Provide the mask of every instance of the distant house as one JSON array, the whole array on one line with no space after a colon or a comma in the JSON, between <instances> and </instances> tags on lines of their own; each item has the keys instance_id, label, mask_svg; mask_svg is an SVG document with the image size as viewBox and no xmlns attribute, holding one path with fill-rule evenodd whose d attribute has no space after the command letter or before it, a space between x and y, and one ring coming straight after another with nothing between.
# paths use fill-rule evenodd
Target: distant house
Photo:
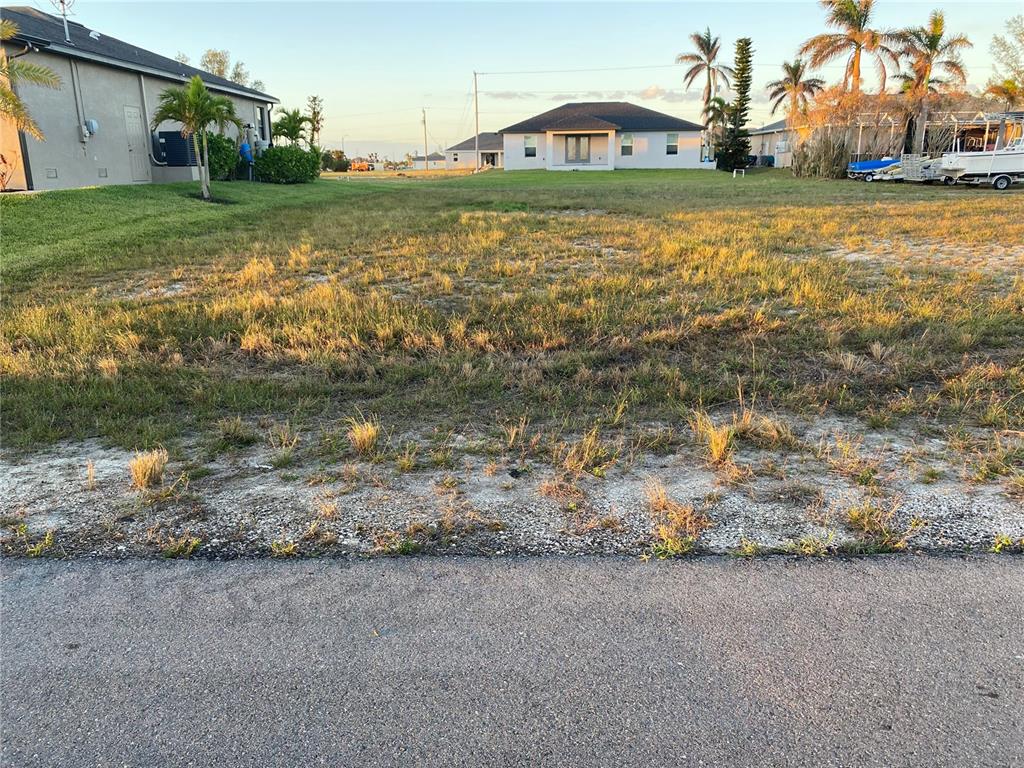
<instances>
[{"instance_id":1,"label":"distant house","mask_svg":"<svg viewBox=\"0 0 1024 768\"><path fill-rule=\"evenodd\" d=\"M412 157L412 170L442 170L446 167L445 163L446 159L444 154L437 152L428 154L425 162L423 155L416 155Z\"/></svg>"},{"instance_id":2,"label":"distant house","mask_svg":"<svg viewBox=\"0 0 1024 768\"><path fill-rule=\"evenodd\" d=\"M787 126L787 122L785 119L765 125L759 129L749 130L751 150L751 154L757 156L760 164L762 157L772 157L774 167L790 167L792 163L793 133Z\"/></svg>"},{"instance_id":3,"label":"distant house","mask_svg":"<svg viewBox=\"0 0 1024 768\"><path fill-rule=\"evenodd\" d=\"M493 132L487 133L481 132L479 136L478 150L480 154L479 167L487 167L502 168L504 164L504 150L502 134ZM445 150L446 164L449 169L473 169L477 167L475 156L477 149L476 137L472 137Z\"/></svg>"},{"instance_id":4,"label":"distant house","mask_svg":"<svg viewBox=\"0 0 1024 768\"><path fill-rule=\"evenodd\" d=\"M714 168L714 163L704 159L703 126L679 118L625 102L585 102L566 104L502 129L505 170L537 169L558 170L612 170L616 168Z\"/></svg>"},{"instance_id":5,"label":"distant house","mask_svg":"<svg viewBox=\"0 0 1024 768\"><path fill-rule=\"evenodd\" d=\"M48 67L61 76L62 86L58 91L21 82L16 91L43 133L46 141L38 141L13 129L9 123L0 124L0 153L14 170L9 189L59 189L94 185L163 182L197 178L192 149L180 136L180 124L164 123L151 132L150 119L161 92L199 75L211 91L230 97L242 122L250 125L254 140L270 141L270 112L277 98L89 29L79 23L68 21L68 40L62 19L29 7L5 7L0 10L0 18L18 25L18 35L2 44L8 57Z\"/></svg>"}]
</instances>

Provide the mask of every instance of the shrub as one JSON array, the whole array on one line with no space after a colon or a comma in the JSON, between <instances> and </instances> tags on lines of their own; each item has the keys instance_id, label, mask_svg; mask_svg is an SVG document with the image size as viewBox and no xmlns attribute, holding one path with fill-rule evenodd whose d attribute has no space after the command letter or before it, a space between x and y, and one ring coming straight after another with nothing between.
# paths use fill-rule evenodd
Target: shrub
<instances>
[{"instance_id":1,"label":"shrub","mask_svg":"<svg viewBox=\"0 0 1024 768\"><path fill-rule=\"evenodd\" d=\"M238 146L234 140L220 134L210 133L207 137L211 180L226 180L235 178L238 161Z\"/></svg>"},{"instance_id":2,"label":"shrub","mask_svg":"<svg viewBox=\"0 0 1024 768\"><path fill-rule=\"evenodd\" d=\"M255 161L256 178L262 182L284 184L309 182L318 177L320 172L321 159L319 151L311 152L294 145L269 147Z\"/></svg>"},{"instance_id":3,"label":"shrub","mask_svg":"<svg viewBox=\"0 0 1024 768\"><path fill-rule=\"evenodd\" d=\"M821 133L799 144L793 152L792 171L796 177L813 178L813 177L838 179L846 176L847 165L850 157L850 151L844 138Z\"/></svg>"}]
</instances>

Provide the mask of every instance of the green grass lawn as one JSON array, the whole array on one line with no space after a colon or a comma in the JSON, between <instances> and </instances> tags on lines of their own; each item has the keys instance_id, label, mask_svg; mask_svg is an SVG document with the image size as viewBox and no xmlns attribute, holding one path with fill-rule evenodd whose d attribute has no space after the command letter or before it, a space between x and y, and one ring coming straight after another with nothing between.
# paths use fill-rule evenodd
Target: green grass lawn
<instances>
[{"instance_id":1,"label":"green grass lawn","mask_svg":"<svg viewBox=\"0 0 1024 768\"><path fill-rule=\"evenodd\" d=\"M618 171L614 173L497 172L445 179L333 179L292 187L215 183L213 205L196 199L194 185L112 187L0 198L5 299L2 311L5 445L32 449L63 439L95 437L130 448L196 442L215 446L228 418L290 420L328 453L348 417L374 413L388 429L431 435L454 431L500 439L504 429L524 418L549 430L550 439L594 429L656 444L669 430L684 431L694 412L735 401L738 393L780 412L847 415L878 426L917 420L924 429L1009 430L1024 428L1024 286L1017 271L993 270L983 261L994 245L1024 242L1024 196L984 190L797 180L784 171L765 170L741 179L709 171Z\"/></svg>"}]
</instances>

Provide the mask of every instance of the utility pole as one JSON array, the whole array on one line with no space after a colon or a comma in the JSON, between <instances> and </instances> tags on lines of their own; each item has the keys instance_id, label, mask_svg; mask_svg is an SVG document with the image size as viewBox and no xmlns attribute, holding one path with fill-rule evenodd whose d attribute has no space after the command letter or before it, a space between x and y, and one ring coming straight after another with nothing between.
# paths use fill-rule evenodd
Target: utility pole
<instances>
[{"instance_id":1,"label":"utility pole","mask_svg":"<svg viewBox=\"0 0 1024 768\"><path fill-rule=\"evenodd\" d=\"M475 121L475 135L474 139L475 155L475 169L477 172L480 168L479 133L480 131L479 124L479 109L478 86L478 73L474 70L473 77L474 103Z\"/></svg>"},{"instance_id":2,"label":"utility pole","mask_svg":"<svg viewBox=\"0 0 1024 768\"><path fill-rule=\"evenodd\" d=\"M422 112L422 117L424 141L424 170L429 170L429 155L427 137L427 132L426 113L424 108Z\"/></svg>"}]
</instances>

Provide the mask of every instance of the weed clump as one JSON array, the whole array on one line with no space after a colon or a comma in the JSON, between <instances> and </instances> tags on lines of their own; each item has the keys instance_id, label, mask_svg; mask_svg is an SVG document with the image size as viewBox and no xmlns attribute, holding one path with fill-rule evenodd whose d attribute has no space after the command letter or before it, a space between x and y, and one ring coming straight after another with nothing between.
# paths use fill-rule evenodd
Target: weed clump
<instances>
[{"instance_id":1,"label":"weed clump","mask_svg":"<svg viewBox=\"0 0 1024 768\"><path fill-rule=\"evenodd\" d=\"M371 455L374 451L381 433L381 426L378 418L372 415L368 418L361 415L357 418L353 417L348 420L348 429L346 435L352 450L361 457Z\"/></svg>"},{"instance_id":2,"label":"weed clump","mask_svg":"<svg viewBox=\"0 0 1024 768\"><path fill-rule=\"evenodd\" d=\"M654 526L654 540L649 553L659 559L664 559L686 555L693 551L699 536L713 524L708 517L692 505L684 505L670 498L663 484L655 479L650 479L645 489L650 513Z\"/></svg>"},{"instance_id":3,"label":"weed clump","mask_svg":"<svg viewBox=\"0 0 1024 768\"><path fill-rule=\"evenodd\" d=\"M133 486L139 490L144 490L158 486L162 484L165 470L170 457L164 448L143 452L136 452L135 457L128 462Z\"/></svg>"}]
</instances>

